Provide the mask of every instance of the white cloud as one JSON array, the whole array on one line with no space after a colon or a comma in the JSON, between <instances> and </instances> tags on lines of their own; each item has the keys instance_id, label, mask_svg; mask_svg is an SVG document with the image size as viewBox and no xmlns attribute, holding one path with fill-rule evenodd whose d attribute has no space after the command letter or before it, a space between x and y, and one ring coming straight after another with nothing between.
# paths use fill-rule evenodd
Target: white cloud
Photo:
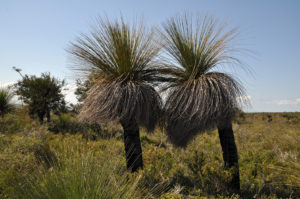
<instances>
[{"instance_id":1,"label":"white cloud","mask_svg":"<svg viewBox=\"0 0 300 199\"><path fill-rule=\"evenodd\" d=\"M11 86L17 82L6 82L4 83L0 82L0 87L6 87Z\"/></svg>"},{"instance_id":2,"label":"white cloud","mask_svg":"<svg viewBox=\"0 0 300 199\"><path fill-rule=\"evenodd\" d=\"M76 95L74 94L77 88L76 83L73 83L65 85L62 89L62 93L65 97L66 102L72 103L75 104L78 102L76 98Z\"/></svg>"},{"instance_id":3,"label":"white cloud","mask_svg":"<svg viewBox=\"0 0 300 199\"><path fill-rule=\"evenodd\" d=\"M289 100L287 99L282 99L284 100L279 100L267 101L266 104L282 105L296 105L300 104L300 99Z\"/></svg>"},{"instance_id":4,"label":"white cloud","mask_svg":"<svg viewBox=\"0 0 300 199\"><path fill-rule=\"evenodd\" d=\"M242 100L251 100L252 98L252 97L248 95L245 95L237 97L237 99Z\"/></svg>"}]
</instances>

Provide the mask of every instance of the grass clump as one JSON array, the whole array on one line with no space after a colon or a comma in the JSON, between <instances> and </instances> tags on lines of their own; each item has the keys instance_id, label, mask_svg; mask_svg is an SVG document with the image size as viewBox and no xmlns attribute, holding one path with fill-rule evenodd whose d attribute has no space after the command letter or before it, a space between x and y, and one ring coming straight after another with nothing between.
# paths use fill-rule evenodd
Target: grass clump
<instances>
[{"instance_id":1,"label":"grass clump","mask_svg":"<svg viewBox=\"0 0 300 199\"><path fill-rule=\"evenodd\" d=\"M0 198L10 198L15 195L16 187L20 186L27 187L23 182L25 180L36 173L42 172L43 170L51 167L57 160L55 155L51 149L48 143L48 135L46 131L42 128L35 131L25 134L20 134L10 135L0 134L0 168L1 166L0 175Z\"/></svg>"},{"instance_id":2,"label":"grass clump","mask_svg":"<svg viewBox=\"0 0 300 199\"><path fill-rule=\"evenodd\" d=\"M120 166L123 160L120 156L115 153L120 151L113 149L114 147L119 148L118 146L108 146L104 143L105 147L98 147L94 146L90 143L82 141L80 136L67 135L69 138L63 138L66 136L58 135L48 138L47 144L49 151L54 155L56 162L52 161L50 165L45 161L41 163L40 158L46 156L39 150L35 151L26 153L31 147L22 145L18 142L19 147L10 147L16 151L22 149L26 156L20 164L32 171L30 172L14 167L14 172L12 173L9 168L1 174L4 180L1 180L1 198L29 198L27 199L47 198L51 199L56 198L64 199L101 198L140 198L141 196L137 190L137 186L140 178L139 176L127 176L125 168ZM35 143L45 143L40 138L33 136L28 141L34 140ZM1 136L1 142L2 146L10 144L7 138ZM8 167L12 166L10 161L5 161ZM15 136L18 141L23 136ZM24 176L17 179L13 179L15 176ZM109 157L111 154L115 154L114 158ZM33 162L34 156L37 161ZM10 179L8 182L4 179ZM51 158L45 157L46 160ZM13 142L17 143L15 139Z\"/></svg>"}]
</instances>

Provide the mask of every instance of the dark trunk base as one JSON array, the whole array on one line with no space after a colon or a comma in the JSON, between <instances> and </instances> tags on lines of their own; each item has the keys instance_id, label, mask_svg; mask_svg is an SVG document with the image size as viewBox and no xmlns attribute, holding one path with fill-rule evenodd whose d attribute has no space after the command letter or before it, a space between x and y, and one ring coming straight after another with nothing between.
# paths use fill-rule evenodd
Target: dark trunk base
<instances>
[{"instance_id":1,"label":"dark trunk base","mask_svg":"<svg viewBox=\"0 0 300 199\"><path fill-rule=\"evenodd\" d=\"M47 110L46 114L47 122L49 123L51 121L50 110Z\"/></svg>"},{"instance_id":2,"label":"dark trunk base","mask_svg":"<svg viewBox=\"0 0 300 199\"><path fill-rule=\"evenodd\" d=\"M133 172L143 168L142 151L141 145L139 132L139 128L135 120L134 119L129 122L125 122L127 123L121 121L121 124L124 130L124 141L125 147L126 159L127 169Z\"/></svg>"},{"instance_id":3,"label":"dark trunk base","mask_svg":"<svg viewBox=\"0 0 300 199\"><path fill-rule=\"evenodd\" d=\"M234 191L240 191L240 181L239 172L238 159L238 155L237 148L235 143L233 131L231 122L228 122L225 126L219 127L218 130L220 141L223 153L223 157L225 169L233 169L232 178L231 182L230 183L230 188Z\"/></svg>"},{"instance_id":4,"label":"dark trunk base","mask_svg":"<svg viewBox=\"0 0 300 199\"><path fill-rule=\"evenodd\" d=\"M38 119L39 117L40 124L43 124L44 117L44 113L39 112L38 115Z\"/></svg>"}]
</instances>

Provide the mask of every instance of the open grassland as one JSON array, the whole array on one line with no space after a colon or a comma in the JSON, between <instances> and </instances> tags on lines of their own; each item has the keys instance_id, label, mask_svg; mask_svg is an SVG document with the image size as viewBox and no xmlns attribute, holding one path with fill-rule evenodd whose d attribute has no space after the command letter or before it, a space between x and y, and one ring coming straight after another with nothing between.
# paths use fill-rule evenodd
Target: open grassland
<instances>
[{"instance_id":1,"label":"open grassland","mask_svg":"<svg viewBox=\"0 0 300 199\"><path fill-rule=\"evenodd\" d=\"M118 125L109 124L100 128L80 125L72 114L56 116L50 124L42 125L28 117L25 110L20 109L16 113L10 114L0 119L0 198L97 198L159 198L163 199L174 198L226 198L300 198L300 113L240 113L235 120L233 127L239 153L239 158L241 182L241 195L228 195L227 184L230 180L230 173L223 170L223 163L219 139L216 131L208 132L199 136L185 149L175 148L167 142L165 135L160 129L149 135L142 131L141 138L143 151L144 169L135 174L131 174L126 172L122 131Z\"/></svg>"}]
</instances>

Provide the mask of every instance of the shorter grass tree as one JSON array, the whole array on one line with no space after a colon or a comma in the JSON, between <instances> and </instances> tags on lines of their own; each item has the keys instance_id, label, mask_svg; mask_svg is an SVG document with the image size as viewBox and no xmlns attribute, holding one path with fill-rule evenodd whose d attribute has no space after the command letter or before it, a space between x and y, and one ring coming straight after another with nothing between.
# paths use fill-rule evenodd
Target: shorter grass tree
<instances>
[{"instance_id":1,"label":"shorter grass tree","mask_svg":"<svg viewBox=\"0 0 300 199\"><path fill-rule=\"evenodd\" d=\"M237 81L228 74L221 72L216 72L218 67L241 62L234 55L234 50L231 45L237 35L236 29L227 30L225 25L219 23L212 17L199 18L195 21L193 17L185 15L172 18L164 24L162 33L164 50L168 56L168 63L166 63L166 69L162 71L168 80L165 88L168 92L165 105L166 117L166 131L169 138L176 146L184 147L198 134L218 127L219 136L222 149L225 168L234 170L232 175L231 188L239 191L240 185L238 165L238 155L231 123L239 104L237 98L243 94L243 88Z\"/></svg>"},{"instance_id":2,"label":"shorter grass tree","mask_svg":"<svg viewBox=\"0 0 300 199\"><path fill-rule=\"evenodd\" d=\"M124 140L127 168L133 172L143 167L142 152L139 131L139 126L145 127L149 132L153 131L156 124L158 122L161 108L161 99L159 95L153 87L157 82L159 77L157 69L158 63L156 59L160 49L154 41L154 36L153 31L148 31L141 23L137 25L126 24L123 18L112 22L108 20L99 19L97 24L89 35L82 35L76 42L72 43L69 51L74 58L75 64L74 70L78 70L87 76L87 80L93 80L92 85L85 98L83 106L79 114L79 119L84 122L93 123L117 122L121 124L124 130Z\"/></svg>"},{"instance_id":3,"label":"shorter grass tree","mask_svg":"<svg viewBox=\"0 0 300 199\"><path fill-rule=\"evenodd\" d=\"M15 107L15 105L12 101L12 99L14 96L14 94L9 87L7 88L3 88L5 87L1 88L0 89L0 117L4 117L6 113L7 114L11 112L12 112Z\"/></svg>"},{"instance_id":4,"label":"shorter grass tree","mask_svg":"<svg viewBox=\"0 0 300 199\"><path fill-rule=\"evenodd\" d=\"M16 90L16 94L19 95L19 99L29 106L29 113L31 117L38 116L40 123L43 123L45 117L47 118L47 122L50 122L51 118L50 112L59 110L63 106L65 106L65 102L63 94L61 92L64 85L64 81L60 81L53 77L51 77L50 73L42 73L41 77L36 77L35 75L29 76L28 75L22 76L22 80L20 80L15 84Z\"/></svg>"}]
</instances>

